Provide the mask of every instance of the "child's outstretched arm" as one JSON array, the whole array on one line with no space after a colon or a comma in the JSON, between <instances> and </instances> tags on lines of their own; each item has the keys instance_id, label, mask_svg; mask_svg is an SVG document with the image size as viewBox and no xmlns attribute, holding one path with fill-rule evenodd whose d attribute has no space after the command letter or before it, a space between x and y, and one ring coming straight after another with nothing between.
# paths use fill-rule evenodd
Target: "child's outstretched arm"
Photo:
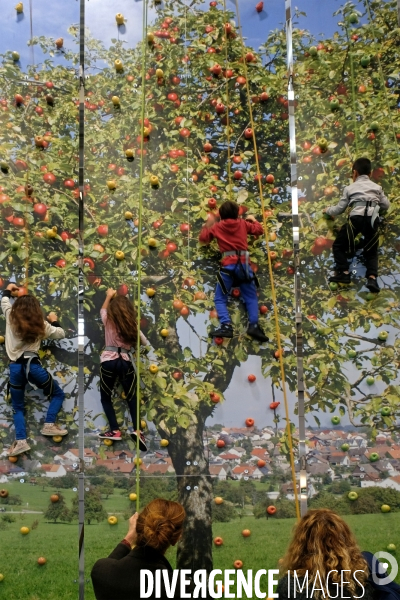
<instances>
[{"instance_id":1,"label":"child's outstretched arm","mask_svg":"<svg viewBox=\"0 0 400 600\"><path fill-rule=\"evenodd\" d=\"M264 231L263 226L262 224L258 222L254 216L255 215L246 215L246 216L245 220L247 233L251 235L258 236L262 235Z\"/></svg>"},{"instance_id":2,"label":"child's outstretched arm","mask_svg":"<svg viewBox=\"0 0 400 600\"><path fill-rule=\"evenodd\" d=\"M390 202L386 196L385 195L382 189L380 189L379 199L379 203L380 207L383 211L387 211L388 210L390 206Z\"/></svg>"},{"instance_id":3,"label":"child's outstretched arm","mask_svg":"<svg viewBox=\"0 0 400 600\"><path fill-rule=\"evenodd\" d=\"M50 339L63 339L65 336L65 332L59 323L56 313L50 312L47 317L47 321L45 321L45 338Z\"/></svg>"},{"instance_id":4,"label":"child's outstretched arm","mask_svg":"<svg viewBox=\"0 0 400 600\"><path fill-rule=\"evenodd\" d=\"M101 308L102 309L107 309L111 300L116 294L117 293L115 289L111 288L109 288L106 293L106 297Z\"/></svg>"},{"instance_id":5,"label":"child's outstretched arm","mask_svg":"<svg viewBox=\"0 0 400 600\"><path fill-rule=\"evenodd\" d=\"M215 237L212 229L215 224L218 220L217 216L210 213L207 220L203 226L199 236L199 241L204 244L209 244Z\"/></svg>"},{"instance_id":6,"label":"child's outstretched arm","mask_svg":"<svg viewBox=\"0 0 400 600\"><path fill-rule=\"evenodd\" d=\"M340 200L336 206L333 206L325 208L323 212L329 215L330 216L336 216L341 214L345 211L349 204L349 199L347 187L345 187L343 193L341 200Z\"/></svg>"},{"instance_id":7,"label":"child's outstretched arm","mask_svg":"<svg viewBox=\"0 0 400 600\"><path fill-rule=\"evenodd\" d=\"M8 324L9 314L11 310L12 306L10 302L10 297L12 296L14 297L18 295L19 288L14 283L10 283L7 287L5 291L3 292L3 296L1 300L1 308L4 315Z\"/></svg>"}]
</instances>

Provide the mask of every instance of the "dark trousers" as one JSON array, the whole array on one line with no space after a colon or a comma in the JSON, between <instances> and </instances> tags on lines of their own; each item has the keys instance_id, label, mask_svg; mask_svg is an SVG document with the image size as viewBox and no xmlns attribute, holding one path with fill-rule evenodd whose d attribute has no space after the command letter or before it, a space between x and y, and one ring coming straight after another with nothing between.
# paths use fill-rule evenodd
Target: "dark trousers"
<instances>
[{"instance_id":1,"label":"dark trousers","mask_svg":"<svg viewBox=\"0 0 400 600\"><path fill-rule=\"evenodd\" d=\"M100 386L101 402L111 430L118 430L119 428L115 411L112 401L112 392L117 379L119 379L125 394L133 425L133 429L137 430L137 405L136 382L136 374L132 363L121 358L118 358L113 360L102 362L100 366Z\"/></svg>"},{"instance_id":2,"label":"dark trousers","mask_svg":"<svg viewBox=\"0 0 400 600\"><path fill-rule=\"evenodd\" d=\"M378 273L378 250L379 234L371 226L371 218L362 216L353 216L348 219L346 224L342 226L332 246L336 267L336 271L344 271L348 270L349 264L349 260L354 256L356 249L355 239L357 235L361 233L364 239L363 244L363 254L366 267L366 277L373 276L377 277Z\"/></svg>"}]
</instances>

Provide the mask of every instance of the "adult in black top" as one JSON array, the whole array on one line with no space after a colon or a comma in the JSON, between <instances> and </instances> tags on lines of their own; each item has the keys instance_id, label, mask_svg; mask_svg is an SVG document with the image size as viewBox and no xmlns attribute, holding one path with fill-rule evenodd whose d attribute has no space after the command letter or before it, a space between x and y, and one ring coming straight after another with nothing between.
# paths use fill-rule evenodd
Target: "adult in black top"
<instances>
[{"instance_id":1,"label":"adult in black top","mask_svg":"<svg viewBox=\"0 0 400 600\"><path fill-rule=\"evenodd\" d=\"M133 515L129 522L129 530L127 536L113 551L108 557L98 560L93 567L91 574L96 600L138 600L145 597L145 591L141 586L140 572L145 569L152 572L155 582L155 571L167 570L168 574L168 582L172 581L173 569L164 555L168 548L175 545L181 537L185 513L184 509L179 503L160 499L156 499L149 503L141 513ZM161 573L161 600L168 598ZM174 598L180 598L180 581L178 578ZM156 598L154 585L152 594L147 598ZM190 585L185 589L189 593ZM146 589L148 585L146 577Z\"/></svg>"},{"instance_id":2,"label":"adult in black top","mask_svg":"<svg viewBox=\"0 0 400 600\"><path fill-rule=\"evenodd\" d=\"M279 600L295 599L300 600L322 600L326 598L341 598L369 600L377 600L378 595L369 579L369 568L348 525L333 511L326 509L316 509L308 512L297 524L294 531L292 540L284 557L280 561L281 578L276 589L279 595Z\"/></svg>"}]
</instances>

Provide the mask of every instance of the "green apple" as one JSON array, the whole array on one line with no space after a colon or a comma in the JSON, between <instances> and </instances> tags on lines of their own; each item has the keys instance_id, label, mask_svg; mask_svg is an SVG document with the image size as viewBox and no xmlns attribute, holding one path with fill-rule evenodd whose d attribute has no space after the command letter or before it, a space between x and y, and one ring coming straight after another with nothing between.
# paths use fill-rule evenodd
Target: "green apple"
<instances>
[{"instance_id":1,"label":"green apple","mask_svg":"<svg viewBox=\"0 0 400 600\"><path fill-rule=\"evenodd\" d=\"M348 498L352 501L354 501L358 499L358 495L357 492L353 491L350 491L348 494Z\"/></svg>"},{"instance_id":2,"label":"green apple","mask_svg":"<svg viewBox=\"0 0 400 600\"><path fill-rule=\"evenodd\" d=\"M380 331L378 335L378 339L382 341L386 341L389 335L387 331L383 330L381 331Z\"/></svg>"},{"instance_id":3,"label":"green apple","mask_svg":"<svg viewBox=\"0 0 400 600\"><path fill-rule=\"evenodd\" d=\"M380 458L379 454L375 452L374 452L370 454L369 458L370 462L375 462L379 460Z\"/></svg>"},{"instance_id":4,"label":"green apple","mask_svg":"<svg viewBox=\"0 0 400 600\"><path fill-rule=\"evenodd\" d=\"M390 512L391 509L389 505L385 504L384 503L381 507L381 512L386 513Z\"/></svg>"},{"instance_id":5,"label":"green apple","mask_svg":"<svg viewBox=\"0 0 400 600\"><path fill-rule=\"evenodd\" d=\"M372 376L368 376L366 379L366 383L369 385L373 385L375 381L374 377Z\"/></svg>"},{"instance_id":6,"label":"green apple","mask_svg":"<svg viewBox=\"0 0 400 600\"><path fill-rule=\"evenodd\" d=\"M9 168L9 166L7 162L2 160L0 163L0 167L3 172L6 173L8 172Z\"/></svg>"},{"instance_id":7,"label":"green apple","mask_svg":"<svg viewBox=\"0 0 400 600\"><path fill-rule=\"evenodd\" d=\"M361 66L364 68L368 67L370 63L370 57L371 56L365 55L361 57L360 62Z\"/></svg>"},{"instance_id":8,"label":"green apple","mask_svg":"<svg viewBox=\"0 0 400 600\"><path fill-rule=\"evenodd\" d=\"M391 411L390 407L386 406L385 406L381 408L380 413L382 416L387 417L391 415Z\"/></svg>"},{"instance_id":9,"label":"green apple","mask_svg":"<svg viewBox=\"0 0 400 600\"><path fill-rule=\"evenodd\" d=\"M313 46L309 48L309 54L314 57L318 55L317 47Z\"/></svg>"},{"instance_id":10,"label":"green apple","mask_svg":"<svg viewBox=\"0 0 400 600\"><path fill-rule=\"evenodd\" d=\"M15 61L19 61L20 57L20 55L17 51L13 51L12 54L12 59Z\"/></svg>"},{"instance_id":11,"label":"green apple","mask_svg":"<svg viewBox=\"0 0 400 600\"><path fill-rule=\"evenodd\" d=\"M330 282L329 286L332 291L336 291L338 288L338 283L334 282Z\"/></svg>"},{"instance_id":12,"label":"green apple","mask_svg":"<svg viewBox=\"0 0 400 600\"><path fill-rule=\"evenodd\" d=\"M330 102L330 109L333 111L338 110L340 108L340 104L338 99L335 99Z\"/></svg>"},{"instance_id":13,"label":"green apple","mask_svg":"<svg viewBox=\"0 0 400 600\"><path fill-rule=\"evenodd\" d=\"M375 121L371 123L369 128L373 131L377 131L379 128L379 123L376 121Z\"/></svg>"},{"instance_id":14,"label":"green apple","mask_svg":"<svg viewBox=\"0 0 400 600\"><path fill-rule=\"evenodd\" d=\"M341 446L341 450L345 452L346 451L348 451L350 446L349 445L348 443L343 443Z\"/></svg>"},{"instance_id":15,"label":"green apple","mask_svg":"<svg viewBox=\"0 0 400 600\"><path fill-rule=\"evenodd\" d=\"M352 14L351 12L348 19L351 24L355 24L358 23L358 17L357 13L353 12Z\"/></svg>"},{"instance_id":16,"label":"green apple","mask_svg":"<svg viewBox=\"0 0 400 600\"><path fill-rule=\"evenodd\" d=\"M395 544L392 543L388 544L388 545L386 549L390 552L394 552L396 551L396 547Z\"/></svg>"},{"instance_id":17,"label":"green apple","mask_svg":"<svg viewBox=\"0 0 400 600\"><path fill-rule=\"evenodd\" d=\"M350 359L351 357L351 359L356 357L357 355L357 351L353 349L349 349L351 350L348 350L347 354Z\"/></svg>"},{"instance_id":18,"label":"green apple","mask_svg":"<svg viewBox=\"0 0 400 600\"><path fill-rule=\"evenodd\" d=\"M331 419L331 421L333 425L337 425L340 424L340 417L338 416L333 416Z\"/></svg>"},{"instance_id":19,"label":"green apple","mask_svg":"<svg viewBox=\"0 0 400 600\"><path fill-rule=\"evenodd\" d=\"M4 575L0 573L0 581L1 583L4 579Z\"/></svg>"}]
</instances>

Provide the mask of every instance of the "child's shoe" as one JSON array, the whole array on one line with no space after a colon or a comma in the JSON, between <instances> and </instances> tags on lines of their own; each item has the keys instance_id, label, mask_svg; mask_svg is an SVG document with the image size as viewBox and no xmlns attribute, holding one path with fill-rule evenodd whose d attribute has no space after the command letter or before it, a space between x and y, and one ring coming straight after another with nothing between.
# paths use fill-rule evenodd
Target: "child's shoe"
<instances>
[{"instance_id":1,"label":"child's shoe","mask_svg":"<svg viewBox=\"0 0 400 600\"><path fill-rule=\"evenodd\" d=\"M380 292L380 288L378 284L376 279L374 278L369 277L367 281L366 286L372 294L373 293L378 293Z\"/></svg>"},{"instance_id":2,"label":"child's shoe","mask_svg":"<svg viewBox=\"0 0 400 600\"><path fill-rule=\"evenodd\" d=\"M41 434L45 436L64 436L68 434L68 430L60 428L59 426L54 423L45 423L42 429L41 430Z\"/></svg>"},{"instance_id":3,"label":"child's shoe","mask_svg":"<svg viewBox=\"0 0 400 600\"><path fill-rule=\"evenodd\" d=\"M17 456L26 452L29 452L31 449L29 445L28 444L26 439L22 439L24 440L16 440L11 446L8 452L8 456L10 457Z\"/></svg>"},{"instance_id":4,"label":"child's shoe","mask_svg":"<svg viewBox=\"0 0 400 600\"><path fill-rule=\"evenodd\" d=\"M122 440L122 436L121 431L117 430L113 431L114 430L108 430L100 433L99 432L98 437L102 439L107 439L111 440L118 441Z\"/></svg>"},{"instance_id":5,"label":"child's shoe","mask_svg":"<svg viewBox=\"0 0 400 600\"><path fill-rule=\"evenodd\" d=\"M212 337L233 338L233 328L231 324L227 323L222 323L218 329L214 330L211 334Z\"/></svg>"},{"instance_id":6,"label":"child's shoe","mask_svg":"<svg viewBox=\"0 0 400 600\"><path fill-rule=\"evenodd\" d=\"M144 435L141 431L139 431L139 449L144 452L147 452L148 448L147 447ZM130 434L130 436L136 445L137 442L137 434L138 432L135 431Z\"/></svg>"},{"instance_id":7,"label":"child's shoe","mask_svg":"<svg viewBox=\"0 0 400 600\"><path fill-rule=\"evenodd\" d=\"M261 342L268 342L269 338L265 335L259 324L252 324L254 325L249 325L247 332L248 335L255 339L256 339Z\"/></svg>"},{"instance_id":8,"label":"child's shoe","mask_svg":"<svg viewBox=\"0 0 400 600\"><path fill-rule=\"evenodd\" d=\"M350 273L338 272L336 275L329 277L329 281L332 282L337 283L350 284L351 282L351 278Z\"/></svg>"}]
</instances>

